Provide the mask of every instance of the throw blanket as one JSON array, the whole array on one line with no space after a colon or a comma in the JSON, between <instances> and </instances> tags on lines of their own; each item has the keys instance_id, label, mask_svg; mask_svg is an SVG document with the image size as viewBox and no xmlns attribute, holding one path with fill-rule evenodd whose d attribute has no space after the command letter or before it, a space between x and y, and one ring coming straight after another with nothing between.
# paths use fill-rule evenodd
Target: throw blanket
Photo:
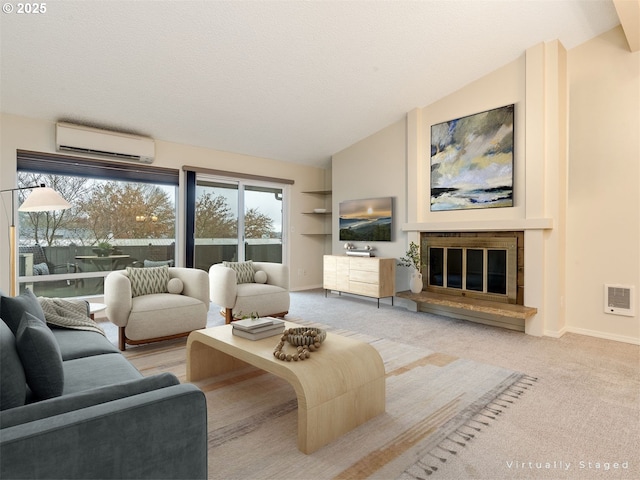
<instances>
[{"instance_id":1,"label":"throw blanket","mask_svg":"<svg viewBox=\"0 0 640 480\"><path fill-rule=\"evenodd\" d=\"M59 298L50 298L38 297L38 300L44 312L47 323L60 327L82 330L94 331L106 336L104 331L100 328L96 322L87 316L87 305L85 301L79 301L67 300Z\"/></svg>"}]
</instances>

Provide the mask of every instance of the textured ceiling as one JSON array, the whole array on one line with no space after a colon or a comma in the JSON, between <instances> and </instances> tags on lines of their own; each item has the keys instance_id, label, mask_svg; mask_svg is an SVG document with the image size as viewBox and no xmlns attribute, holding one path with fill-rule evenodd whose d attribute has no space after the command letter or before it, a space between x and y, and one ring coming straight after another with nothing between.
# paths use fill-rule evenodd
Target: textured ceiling
<instances>
[{"instance_id":1,"label":"textured ceiling","mask_svg":"<svg viewBox=\"0 0 640 480\"><path fill-rule=\"evenodd\" d=\"M0 107L2 112L55 121L64 120L149 135L157 139L325 167L331 155L403 117L411 109L427 105L522 55L526 49L538 43L558 39L569 49L619 24L612 0L577 0L269 1L47 1L44 14L0 13Z\"/></svg>"}]
</instances>

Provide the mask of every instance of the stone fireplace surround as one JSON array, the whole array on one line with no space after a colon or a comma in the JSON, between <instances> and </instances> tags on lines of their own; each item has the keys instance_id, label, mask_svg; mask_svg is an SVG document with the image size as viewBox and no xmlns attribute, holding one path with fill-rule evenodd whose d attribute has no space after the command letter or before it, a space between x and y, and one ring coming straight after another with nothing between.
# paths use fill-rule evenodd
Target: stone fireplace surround
<instances>
[{"instance_id":1,"label":"stone fireplace surround","mask_svg":"<svg viewBox=\"0 0 640 480\"><path fill-rule=\"evenodd\" d=\"M518 308L530 308L537 311L532 315L527 314L523 329L525 333L536 336L548 335L553 336L561 336L554 326L557 319L554 315L548 318L548 301L545 297L545 279L544 268L547 263L553 263L553 258L549 256L549 244L554 236L554 222L552 218L538 217L540 218L496 220L425 222L413 222L402 224L401 229L409 234L409 239L419 243L421 233L436 232L475 233L490 232L494 235L498 232L523 232L523 243L526 243L526 251L523 250L518 261L522 263L519 275L522 279L522 287L519 291L518 296L524 304ZM458 318L464 318L464 315L449 315Z\"/></svg>"}]
</instances>

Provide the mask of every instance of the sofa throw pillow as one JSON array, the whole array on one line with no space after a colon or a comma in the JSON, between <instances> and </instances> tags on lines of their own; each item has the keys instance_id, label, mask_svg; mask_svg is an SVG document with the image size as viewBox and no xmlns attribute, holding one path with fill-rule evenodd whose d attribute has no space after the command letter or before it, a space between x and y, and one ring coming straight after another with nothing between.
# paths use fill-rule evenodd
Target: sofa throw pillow
<instances>
[{"instance_id":1,"label":"sofa throw pillow","mask_svg":"<svg viewBox=\"0 0 640 480\"><path fill-rule=\"evenodd\" d=\"M168 266L165 265L160 267L140 268L127 267L127 272L131 283L132 297L158 293L167 293L167 285L170 280Z\"/></svg>"},{"instance_id":2,"label":"sofa throw pillow","mask_svg":"<svg viewBox=\"0 0 640 480\"><path fill-rule=\"evenodd\" d=\"M167 289L169 293L174 294L181 294L184 288L184 285L181 279L175 277L170 279L167 285Z\"/></svg>"},{"instance_id":3,"label":"sofa throw pillow","mask_svg":"<svg viewBox=\"0 0 640 480\"><path fill-rule=\"evenodd\" d=\"M44 313L38 300L31 290L27 288L21 295L14 297L2 296L0 299L0 317L10 328L15 336L24 314L26 312L41 320L43 325L46 322Z\"/></svg>"},{"instance_id":4,"label":"sofa throw pillow","mask_svg":"<svg viewBox=\"0 0 640 480\"><path fill-rule=\"evenodd\" d=\"M254 283L254 272L253 263L251 260L244 262L223 262L223 266L228 267L233 269L236 273L237 284L248 283Z\"/></svg>"},{"instance_id":5,"label":"sofa throw pillow","mask_svg":"<svg viewBox=\"0 0 640 480\"><path fill-rule=\"evenodd\" d=\"M255 283L258 283L263 284L267 282L268 277L265 271L259 270L257 271L256 271L254 275L254 279Z\"/></svg>"},{"instance_id":6,"label":"sofa throw pillow","mask_svg":"<svg viewBox=\"0 0 640 480\"><path fill-rule=\"evenodd\" d=\"M62 395L64 384L64 376L61 352L55 337L48 326L26 311L17 330L16 339L17 350L24 368L27 384L36 397L42 400Z\"/></svg>"},{"instance_id":7,"label":"sofa throw pillow","mask_svg":"<svg viewBox=\"0 0 640 480\"><path fill-rule=\"evenodd\" d=\"M0 410L3 410L20 406L25 404L26 396L26 379L23 367L17 350L15 337L8 326L4 322L0 320L0 367L1 371L0 380Z\"/></svg>"}]
</instances>

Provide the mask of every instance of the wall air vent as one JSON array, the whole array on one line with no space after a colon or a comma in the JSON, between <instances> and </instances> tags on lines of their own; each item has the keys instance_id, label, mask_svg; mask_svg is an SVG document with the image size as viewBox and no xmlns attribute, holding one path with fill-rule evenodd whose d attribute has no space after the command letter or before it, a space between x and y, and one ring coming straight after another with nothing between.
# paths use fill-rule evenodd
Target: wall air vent
<instances>
[{"instance_id":1,"label":"wall air vent","mask_svg":"<svg viewBox=\"0 0 640 480\"><path fill-rule=\"evenodd\" d=\"M153 139L130 134L108 131L59 121L56 125L56 150L113 158L126 161L132 161L150 164L154 161L155 153L155 143Z\"/></svg>"},{"instance_id":2,"label":"wall air vent","mask_svg":"<svg viewBox=\"0 0 640 480\"><path fill-rule=\"evenodd\" d=\"M628 316L635 316L635 288L632 286L605 284L604 287L604 313Z\"/></svg>"}]
</instances>

